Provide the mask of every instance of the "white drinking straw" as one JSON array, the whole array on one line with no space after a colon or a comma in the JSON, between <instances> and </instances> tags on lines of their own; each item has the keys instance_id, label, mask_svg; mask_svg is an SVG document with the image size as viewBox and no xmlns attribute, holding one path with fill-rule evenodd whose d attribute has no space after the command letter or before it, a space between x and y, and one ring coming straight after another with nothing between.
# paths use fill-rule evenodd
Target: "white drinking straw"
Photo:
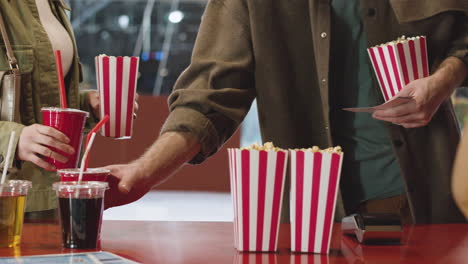
<instances>
[{"instance_id":1,"label":"white drinking straw","mask_svg":"<svg viewBox=\"0 0 468 264\"><path fill-rule=\"evenodd\" d=\"M87 145L86 148L85 152L82 158L80 168L78 180L78 184L80 184L82 180L82 177L84 172L85 162L87 160L87 156L88 156L96 134L97 133L93 132Z\"/></svg>"},{"instance_id":2,"label":"white drinking straw","mask_svg":"<svg viewBox=\"0 0 468 264\"><path fill-rule=\"evenodd\" d=\"M9 162L11 155L13 145L13 141L15 137L15 131L12 131L10 137L8 146L7 151L6 157L4 163L3 171L0 183L1 184L3 185L5 181L8 168Z\"/></svg>"}]
</instances>

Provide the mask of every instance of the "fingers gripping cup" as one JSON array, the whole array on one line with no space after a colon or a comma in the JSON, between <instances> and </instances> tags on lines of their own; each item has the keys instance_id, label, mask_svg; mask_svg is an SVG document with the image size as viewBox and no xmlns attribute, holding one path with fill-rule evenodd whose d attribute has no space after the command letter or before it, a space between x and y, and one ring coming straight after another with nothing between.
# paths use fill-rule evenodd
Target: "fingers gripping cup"
<instances>
[{"instance_id":1,"label":"fingers gripping cup","mask_svg":"<svg viewBox=\"0 0 468 264\"><path fill-rule=\"evenodd\" d=\"M0 185L0 247L12 247L20 244L24 216L24 212L27 192L32 186L31 181L13 180L4 182L6 183Z\"/></svg>"},{"instance_id":2,"label":"fingers gripping cup","mask_svg":"<svg viewBox=\"0 0 468 264\"><path fill-rule=\"evenodd\" d=\"M120 57L100 55L95 58L97 87L98 87L100 98L100 112L101 116L109 115L109 122L105 124L101 130L101 136L123 139L131 138L133 126L134 102L135 102L138 67L139 57Z\"/></svg>"},{"instance_id":3,"label":"fingers gripping cup","mask_svg":"<svg viewBox=\"0 0 468 264\"><path fill-rule=\"evenodd\" d=\"M55 128L65 134L70 140L69 145L73 147L75 153L71 155L63 152L52 147L50 149L68 158L68 162L63 163L50 157L44 157L45 161L46 161L53 165L58 169L73 168L77 168L78 160L81 148L83 132L87 117L89 116L89 113L81 110L66 108L47 107L41 109L44 125Z\"/></svg>"},{"instance_id":4,"label":"fingers gripping cup","mask_svg":"<svg viewBox=\"0 0 468 264\"><path fill-rule=\"evenodd\" d=\"M57 194L59 202L59 209L60 221L62 232L62 247L69 248L88 249L97 247L100 236L105 191L109 188L107 182L84 181L80 183L74 181L72 182L58 182L53 184L53 188Z\"/></svg>"},{"instance_id":5,"label":"fingers gripping cup","mask_svg":"<svg viewBox=\"0 0 468 264\"><path fill-rule=\"evenodd\" d=\"M110 170L103 169L97 168L90 168L83 172L82 181L97 181L106 182L108 177L110 173ZM80 172L80 169L76 168L77 169L62 169L57 171L58 176L60 176L60 181L64 182L69 181L78 181L79 176Z\"/></svg>"}]
</instances>

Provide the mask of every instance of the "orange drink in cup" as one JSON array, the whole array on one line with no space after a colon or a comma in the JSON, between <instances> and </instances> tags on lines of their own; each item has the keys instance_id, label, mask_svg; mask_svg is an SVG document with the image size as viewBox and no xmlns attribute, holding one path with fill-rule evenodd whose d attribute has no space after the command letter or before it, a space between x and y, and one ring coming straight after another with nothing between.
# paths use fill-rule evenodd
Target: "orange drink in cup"
<instances>
[{"instance_id":1,"label":"orange drink in cup","mask_svg":"<svg viewBox=\"0 0 468 264\"><path fill-rule=\"evenodd\" d=\"M14 180L10 180L0 185L0 247L12 247L20 244L21 238L27 192L32 186L31 181Z\"/></svg>"}]
</instances>

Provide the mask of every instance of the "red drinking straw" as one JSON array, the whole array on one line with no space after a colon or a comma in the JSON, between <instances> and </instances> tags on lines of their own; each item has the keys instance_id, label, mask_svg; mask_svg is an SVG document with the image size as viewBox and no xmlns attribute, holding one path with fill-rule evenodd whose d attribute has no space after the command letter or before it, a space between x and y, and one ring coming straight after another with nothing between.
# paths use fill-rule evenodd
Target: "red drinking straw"
<instances>
[{"instance_id":1,"label":"red drinking straw","mask_svg":"<svg viewBox=\"0 0 468 264\"><path fill-rule=\"evenodd\" d=\"M105 115L92 129L88 134L86 140L84 149L86 150L88 144L93 133L97 133L97 132L109 119L109 115ZM86 171L88 167L88 165L89 153L85 160L84 167L84 171Z\"/></svg>"},{"instance_id":2,"label":"red drinking straw","mask_svg":"<svg viewBox=\"0 0 468 264\"><path fill-rule=\"evenodd\" d=\"M57 69L56 67L58 77L60 96L60 102L61 108L69 108L67 107L66 94L64 80L63 76L62 63L61 54L60 50L55 50L55 58Z\"/></svg>"}]
</instances>

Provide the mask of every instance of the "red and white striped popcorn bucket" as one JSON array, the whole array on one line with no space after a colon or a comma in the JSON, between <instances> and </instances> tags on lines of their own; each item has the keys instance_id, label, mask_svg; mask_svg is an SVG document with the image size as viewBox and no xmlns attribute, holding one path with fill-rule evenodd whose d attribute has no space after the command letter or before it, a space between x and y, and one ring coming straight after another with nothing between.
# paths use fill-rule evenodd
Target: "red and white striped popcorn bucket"
<instances>
[{"instance_id":1,"label":"red and white striped popcorn bucket","mask_svg":"<svg viewBox=\"0 0 468 264\"><path fill-rule=\"evenodd\" d=\"M267 253L250 253L236 252L234 256L233 264L276 264L278 263L277 254Z\"/></svg>"},{"instance_id":2,"label":"red and white striped popcorn bucket","mask_svg":"<svg viewBox=\"0 0 468 264\"><path fill-rule=\"evenodd\" d=\"M231 192L234 210L234 244L236 249L240 251L249 251L268 252L277 250L278 236L280 220L280 216L284 187L287 159L287 151L244 150L228 148L229 155Z\"/></svg>"},{"instance_id":3,"label":"red and white striped popcorn bucket","mask_svg":"<svg viewBox=\"0 0 468 264\"><path fill-rule=\"evenodd\" d=\"M328 255L320 255L316 254L312 255L306 254L291 254L289 263L292 264L329 264L329 260Z\"/></svg>"},{"instance_id":4,"label":"red and white striped popcorn bucket","mask_svg":"<svg viewBox=\"0 0 468 264\"><path fill-rule=\"evenodd\" d=\"M426 37L424 36L420 36L391 42L384 45L368 48L368 52L378 81L385 100L388 101L394 97L407 84L414 80L429 76L429 71L427 50Z\"/></svg>"},{"instance_id":5,"label":"red and white striped popcorn bucket","mask_svg":"<svg viewBox=\"0 0 468 264\"><path fill-rule=\"evenodd\" d=\"M112 56L100 55L95 57L97 86L100 98L100 112L101 118L108 114L109 120L101 129L101 136L110 137L122 139L131 138L133 127L133 122L134 104L136 92L136 87L139 62L139 57L118 57Z\"/></svg>"},{"instance_id":6,"label":"red and white striped popcorn bucket","mask_svg":"<svg viewBox=\"0 0 468 264\"><path fill-rule=\"evenodd\" d=\"M317 151L317 152L298 150L290 150L291 185L290 196L291 243L291 251L296 252L302 252L328 254L330 246L333 222L342 164L343 153L338 154L325 151Z\"/></svg>"}]
</instances>

